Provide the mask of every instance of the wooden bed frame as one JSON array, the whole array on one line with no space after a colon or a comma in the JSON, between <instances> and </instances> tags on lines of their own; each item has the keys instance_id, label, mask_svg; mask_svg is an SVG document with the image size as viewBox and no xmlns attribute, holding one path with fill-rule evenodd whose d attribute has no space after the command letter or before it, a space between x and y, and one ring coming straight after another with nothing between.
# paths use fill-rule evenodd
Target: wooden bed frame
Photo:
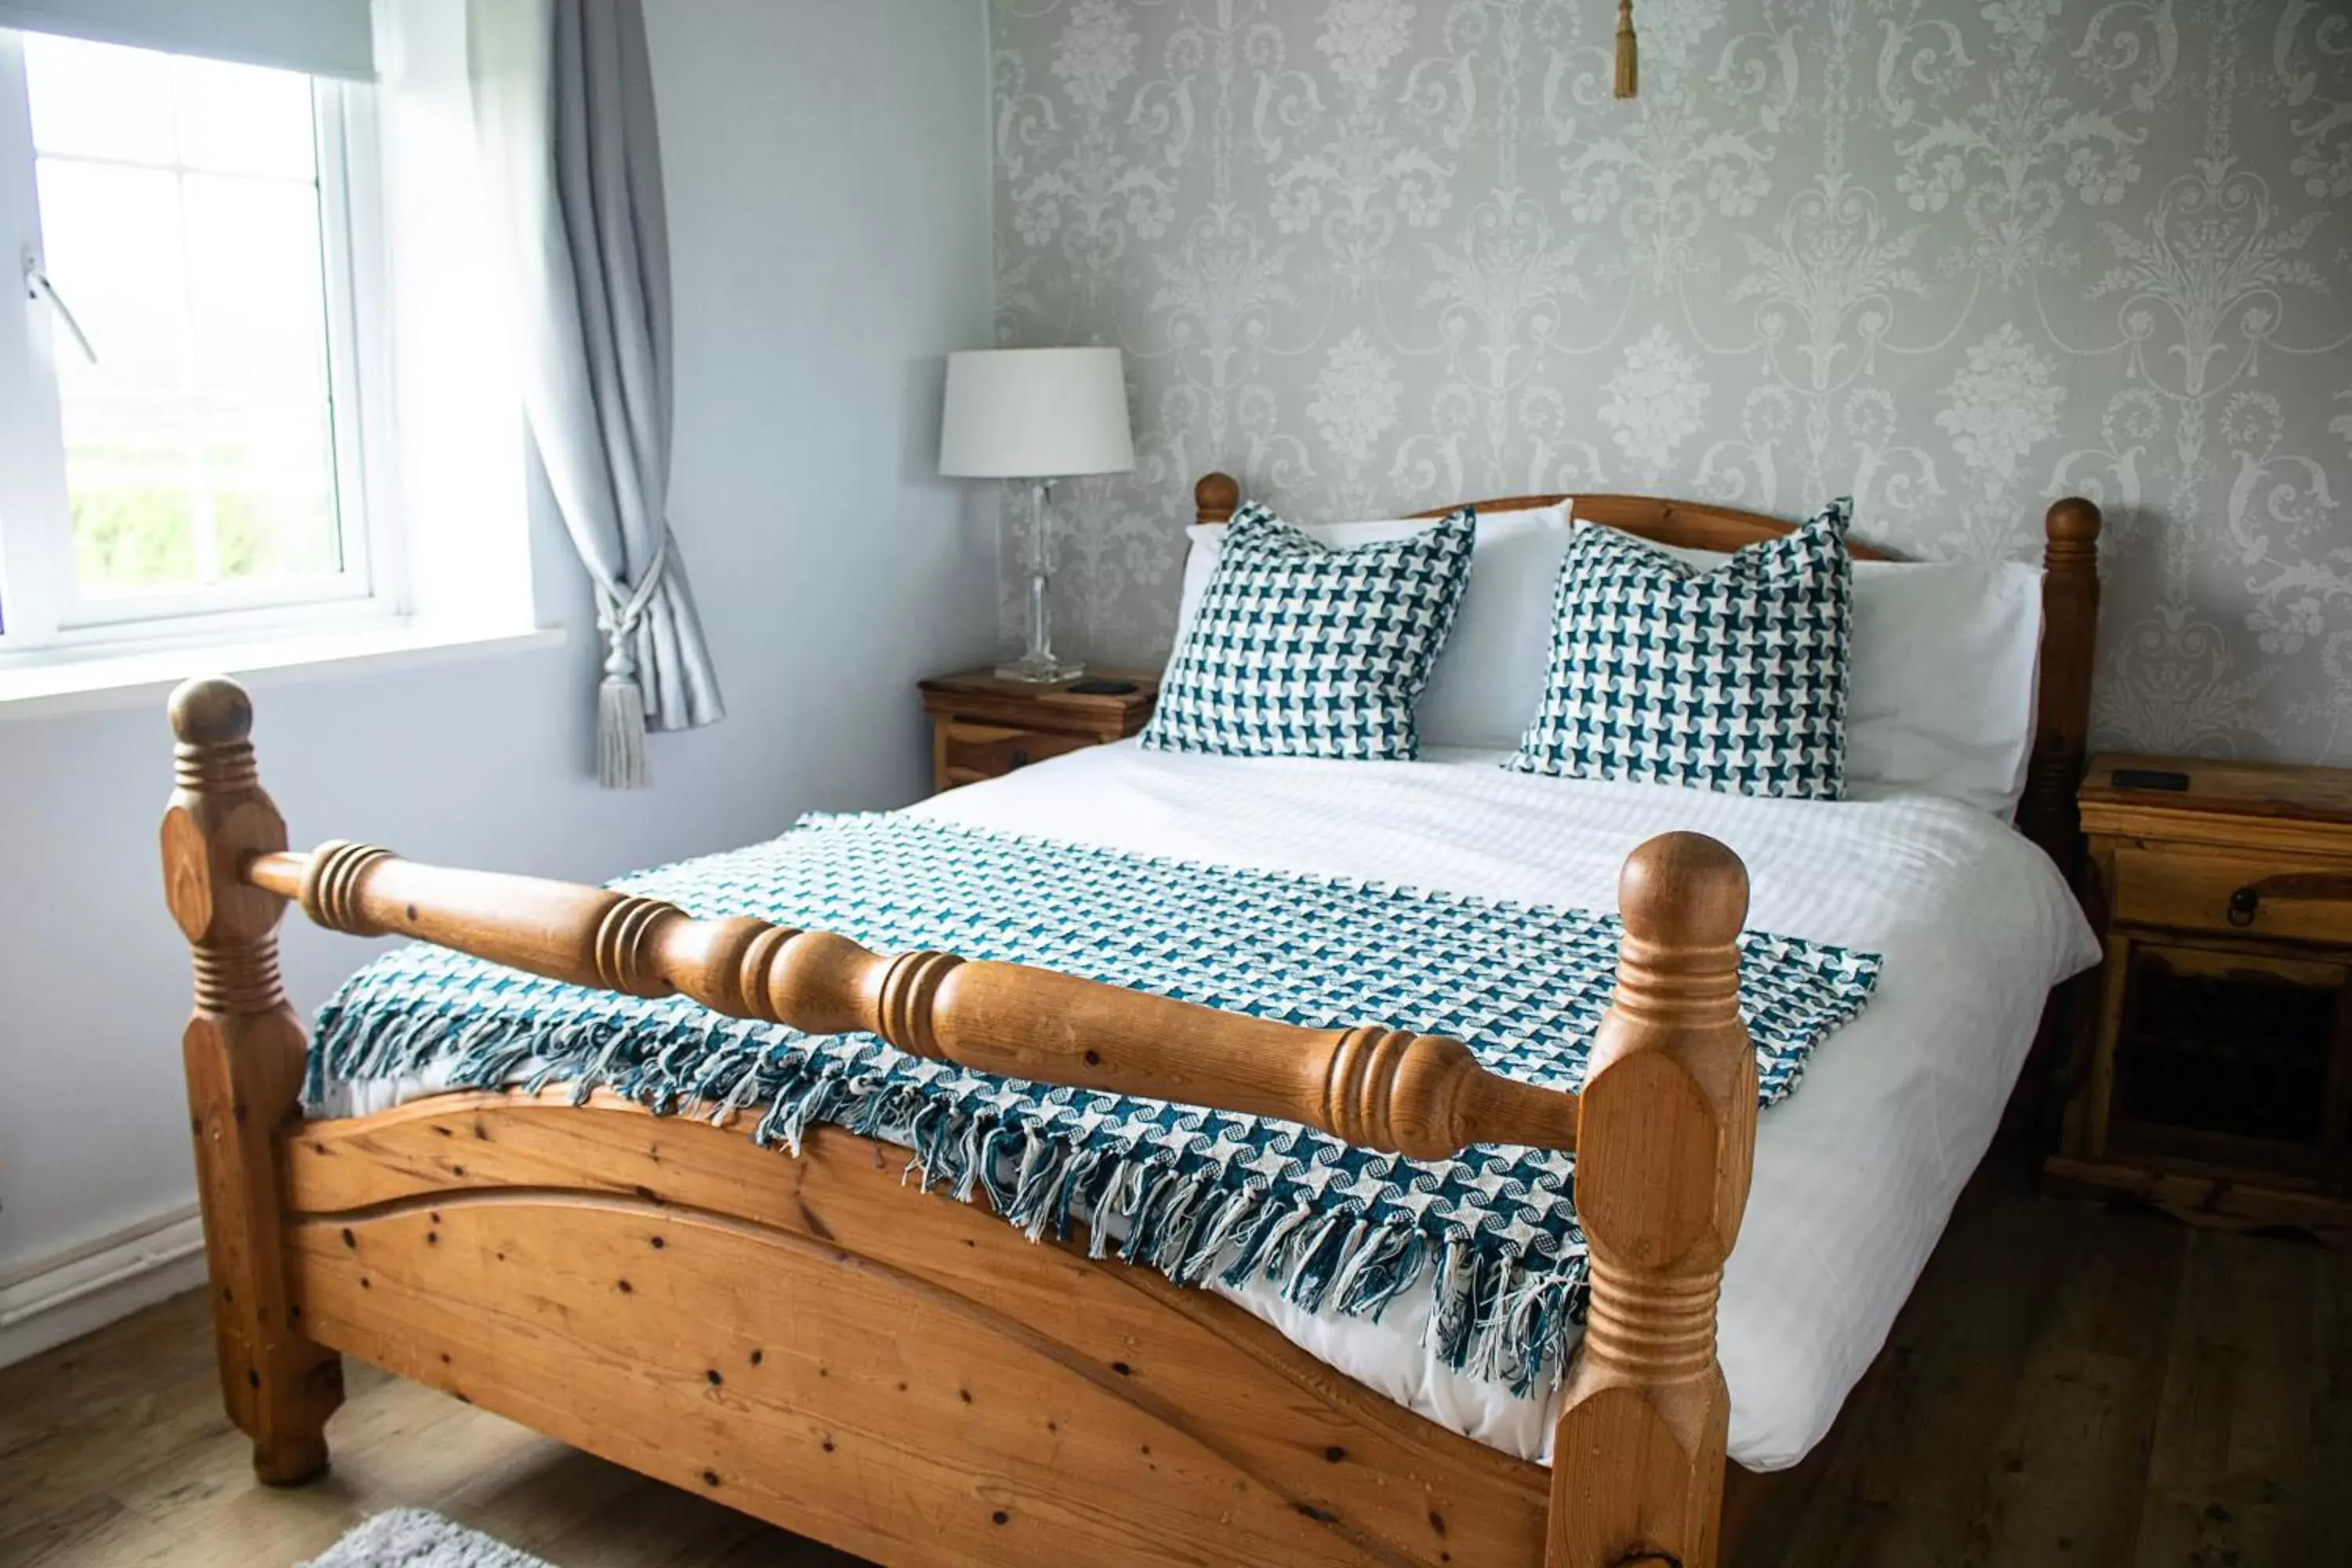
<instances>
[{"instance_id":1,"label":"wooden bed frame","mask_svg":"<svg viewBox=\"0 0 2352 1568\"><path fill-rule=\"evenodd\" d=\"M161 831L169 905L194 948L196 1008L184 1042L224 1396L266 1482L297 1484L322 1472L344 1353L452 1393L590 1451L886 1564L1181 1563L1595 1568L1640 1563L1714 1565L1757 1489L1724 1455L1729 1400L1715 1352L1717 1289L1747 1197L1757 1110L1754 1059L1738 1015L1736 941L1748 902L1745 868L1714 840L1675 833L1645 843L1624 867L1617 984L1580 1097L1488 1074L1458 1042L1374 1026L1317 1032L1029 968L923 952L879 957L840 937L742 919L693 920L666 903L584 887L417 865L348 842L295 855L255 769L249 702L234 683L210 679L174 695L177 781ZM745 1123L653 1117L624 1100L481 1093L428 1097L375 1115L305 1121L299 1105L306 1038L278 984L276 926L289 901L331 930L415 937L578 984L646 996L682 993L725 1015L879 1035L901 1049L1002 1073L1294 1120L1360 1144L1435 1158L1484 1141L1578 1150L1576 1196L1591 1249L1591 1321L1570 1364L1550 1470L1456 1436L1326 1368L1234 1304L1071 1245L1034 1244L983 1209L904 1188L905 1151L823 1127L795 1160L751 1144ZM2072 499L2050 509L2040 735L2021 826L2069 864L2093 653L2097 510ZM1578 512L1672 542L1727 547L1786 530L1756 514L1633 498L1582 498ZM1196 488L1202 521L1230 517L1237 487L1215 474Z\"/></svg>"}]
</instances>

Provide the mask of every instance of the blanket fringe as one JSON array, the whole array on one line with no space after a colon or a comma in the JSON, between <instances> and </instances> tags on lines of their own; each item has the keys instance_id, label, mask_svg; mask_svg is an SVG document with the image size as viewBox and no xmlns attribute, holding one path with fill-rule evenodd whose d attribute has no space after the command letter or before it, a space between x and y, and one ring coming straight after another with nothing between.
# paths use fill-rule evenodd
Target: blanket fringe
<instances>
[{"instance_id":1,"label":"blanket fringe","mask_svg":"<svg viewBox=\"0 0 2352 1568\"><path fill-rule=\"evenodd\" d=\"M1305 1198L1274 1194L1244 1172L1234 1185L1217 1169L1161 1147L1090 1147L1079 1133L963 1110L887 1080L884 1064L813 1058L720 1018L639 1060L626 1058L632 1026L623 1020L522 1025L501 1016L404 1015L332 1005L322 1011L305 1089L314 1109L335 1083L409 1077L443 1067L449 1089L569 1085L575 1103L606 1088L659 1114L700 1111L715 1121L761 1105L753 1142L799 1154L811 1124L824 1122L908 1147L908 1179L967 1201L984 1192L992 1210L1033 1241L1087 1226L1088 1255L1153 1268L1178 1284L1274 1282L1290 1305L1377 1320L1400 1295L1427 1279L1433 1300L1422 1343L1437 1361L1528 1396L1559 1381L1570 1330L1582 1322L1588 1285L1582 1248L1559 1260L1530 1260L1399 1219L1375 1220L1348 1205L1316 1209Z\"/></svg>"}]
</instances>

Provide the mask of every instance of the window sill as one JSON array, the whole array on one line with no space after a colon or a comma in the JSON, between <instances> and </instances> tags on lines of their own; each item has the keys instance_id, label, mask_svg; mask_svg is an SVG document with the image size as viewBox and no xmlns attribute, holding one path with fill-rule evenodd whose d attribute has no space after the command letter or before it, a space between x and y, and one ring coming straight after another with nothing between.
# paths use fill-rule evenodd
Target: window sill
<instances>
[{"instance_id":1,"label":"window sill","mask_svg":"<svg viewBox=\"0 0 2352 1568\"><path fill-rule=\"evenodd\" d=\"M35 662L0 662L0 722L71 713L151 707L159 711L170 689L191 676L226 672L262 687L342 673L416 668L455 659L560 647L567 638L563 627L433 626L397 623L239 639L58 656Z\"/></svg>"}]
</instances>

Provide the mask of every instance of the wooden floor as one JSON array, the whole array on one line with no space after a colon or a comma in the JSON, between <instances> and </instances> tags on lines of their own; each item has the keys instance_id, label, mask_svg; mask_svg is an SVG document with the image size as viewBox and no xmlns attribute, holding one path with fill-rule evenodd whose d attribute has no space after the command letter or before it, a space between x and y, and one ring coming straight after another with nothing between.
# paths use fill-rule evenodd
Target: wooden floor
<instances>
[{"instance_id":1,"label":"wooden floor","mask_svg":"<svg viewBox=\"0 0 2352 1568\"><path fill-rule=\"evenodd\" d=\"M2000 1155L1973 1184L1878 1366L1854 1395L1838 1436L1786 1494L1740 1568L2316 1568L2352 1563L2352 1256L2297 1241L2196 1231L2159 1217L2039 1200L2021 1160ZM245 1444L219 1415L200 1297L190 1295L0 1374L0 1564L70 1568L283 1568L316 1552L364 1515L403 1503L435 1508L567 1568L850 1564L852 1560L755 1524L706 1500L646 1481L443 1396L352 1367L350 1402L330 1427L335 1471L308 1489L271 1492L250 1480Z\"/></svg>"}]
</instances>

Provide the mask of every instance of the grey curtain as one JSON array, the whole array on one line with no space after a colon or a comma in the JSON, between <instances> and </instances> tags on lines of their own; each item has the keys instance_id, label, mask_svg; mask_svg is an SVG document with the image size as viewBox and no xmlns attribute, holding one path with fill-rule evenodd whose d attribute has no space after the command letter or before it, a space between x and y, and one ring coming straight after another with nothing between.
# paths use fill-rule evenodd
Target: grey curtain
<instances>
[{"instance_id":1,"label":"grey curtain","mask_svg":"<svg viewBox=\"0 0 2352 1568\"><path fill-rule=\"evenodd\" d=\"M645 785L644 731L708 725L724 715L718 682L666 512L673 400L672 316L666 218L654 99L640 0L468 0L469 56L475 113L493 203L506 227L530 442L572 543L594 586L607 657L599 694L599 779L607 788Z\"/></svg>"}]
</instances>

